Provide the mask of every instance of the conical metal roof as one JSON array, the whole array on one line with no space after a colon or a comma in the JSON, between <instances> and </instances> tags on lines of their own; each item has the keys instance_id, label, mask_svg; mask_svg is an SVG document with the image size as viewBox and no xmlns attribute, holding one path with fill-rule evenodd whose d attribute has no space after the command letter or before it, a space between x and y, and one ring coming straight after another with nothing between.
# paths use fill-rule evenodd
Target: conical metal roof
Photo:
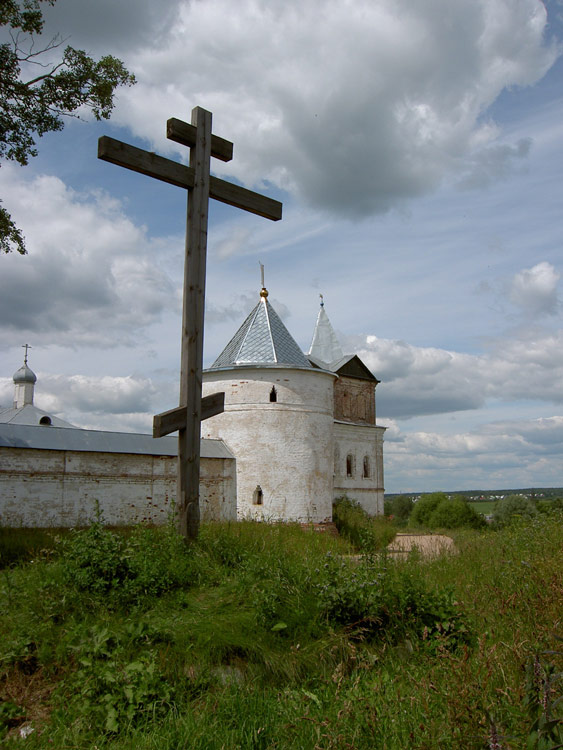
<instances>
[{"instance_id":1,"label":"conical metal roof","mask_svg":"<svg viewBox=\"0 0 563 750\"><path fill-rule=\"evenodd\" d=\"M330 363L340 359L344 356L338 340L327 315L324 308L324 302L321 302L321 306L319 312L309 353L309 356L319 360L324 363Z\"/></svg>"},{"instance_id":2,"label":"conical metal roof","mask_svg":"<svg viewBox=\"0 0 563 750\"><path fill-rule=\"evenodd\" d=\"M219 356L212 365L210 369L225 368L242 365L272 366L283 365L312 369L311 365L263 293L260 300Z\"/></svg>"}]
</instances>

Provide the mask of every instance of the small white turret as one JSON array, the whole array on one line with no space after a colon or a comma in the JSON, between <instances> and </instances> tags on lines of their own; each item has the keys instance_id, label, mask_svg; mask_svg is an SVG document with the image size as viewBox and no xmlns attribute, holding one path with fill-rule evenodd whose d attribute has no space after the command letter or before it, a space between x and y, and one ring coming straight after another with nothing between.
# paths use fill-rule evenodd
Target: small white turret
<instances>
[{"instance_id":1,"label":"small white turret","mask_svg":"<svg viewBox=\"0 0 563 750\"><path fill-rule=\"evenodd\" d=\"M25 351L24 363L13 376L13 381L15 386L14 401L14 408L17 409L27 405L33 405L34 392L34 388L37 378L34 372L28 367L27 360L27 354L29 346L25 344L26 353Z\"/></svg>"}]
</instances>

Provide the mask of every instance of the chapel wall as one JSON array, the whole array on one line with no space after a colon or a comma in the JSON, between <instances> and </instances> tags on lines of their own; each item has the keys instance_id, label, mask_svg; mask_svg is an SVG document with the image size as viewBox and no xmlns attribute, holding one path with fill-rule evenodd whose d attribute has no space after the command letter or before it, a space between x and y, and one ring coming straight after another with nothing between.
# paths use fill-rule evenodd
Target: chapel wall
<instances>
[{"instance_id":1,"label":"chapel wall","mask_svg":"<svg viewBox=\"0 0 563 750\"><path fill-rule=\"evenodd\" d=\"M357 501L370 515L383 515L384 489L383 464L383 442L384 428L370 425L355 425L335 422L334 429L334 499L345 494L349 499Z\"/></svg>"},{"instance_id":2,"label":"chapel wall","mask_svg":"<svg viewBox=\"0 0 563 750\"><path fill-rule=\"evenodd\" d=\"M268 521L282 520L321 523L332 519L333 391L334 376L330 373L304 369L276 367L247 368L204 372L203 394L225 391L225 412L202 423L202 437L221 437L237 459L237 510L239 519L246 518ZM270 401L271 388L275 388L275 402ZM261 489L262 497L257 496L257 488Z\"/></svg>"},{"instance_id":3,"label":"chapel wall","mask_svg":"<svg viewBox=\"0 0 563 750\"><path fill-rule=\"evenodd\" d=\"M0 525L8 527L75 527L87 525L94 516L97 501L106 524L119 526L139 523L164 524L172 509L176 493L177 457L167 456L30 449L0 447ZM200 498L202 520L236 520L236 471L234 458L203 458L201 459Z\"/></svg>"}]
</instances>

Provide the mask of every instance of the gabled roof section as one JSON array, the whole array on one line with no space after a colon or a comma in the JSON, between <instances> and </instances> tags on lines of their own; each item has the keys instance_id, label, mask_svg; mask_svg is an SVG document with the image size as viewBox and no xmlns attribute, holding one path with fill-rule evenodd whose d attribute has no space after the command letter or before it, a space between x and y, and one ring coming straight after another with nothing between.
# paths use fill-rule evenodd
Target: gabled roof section
<instances>
[{"instance_id":1,"label":"gabled roof section","mask_svg":"<svg viewBox=\"0 0 563 750\"><path fill-rule=\"evenodd\" d=\"M357 355L346 355L332 362L326 362L310 356L309 358L313 366L328 370L341 376L346 376L371 381L378 385L379 381Z\"/></svg>"},{"instance_id":2,"label":"gabled roof section","mask_svg":"<svg viewBox=\"0 0 563 750\"><path fill-rule=\"evenodd\" d=\"M324 308L324 302L321 302L321 306L319 311L311 345L308 355L324 362L331 362L343 357L343 352L339 343L336 335Z\"/></svg>"},{"instance_id":3,"label":"gabled roof section","mask_svg":"<svg viewBox=\"0 0 563 750\"><path fill-rule=\"evenodd\" d=\"M31 404L25 404L24 406L5 409L0 411L0 424L26 425L33 426L42 425L59 427L64 428L73 428L73 425Z\"/></svg>"},{"instance_id":4,"label":"gabled roof section","mask_svg":"<svg viewBox=\"0 0 563 750\"><path fill-rule=\"evenodd\" d=\"M222 352L209 369L229 368L234 366L249 365L267 366L286 365L311 369L311 365L265 296L261 296L260 300Z\"/></svg>"}]
</instances>

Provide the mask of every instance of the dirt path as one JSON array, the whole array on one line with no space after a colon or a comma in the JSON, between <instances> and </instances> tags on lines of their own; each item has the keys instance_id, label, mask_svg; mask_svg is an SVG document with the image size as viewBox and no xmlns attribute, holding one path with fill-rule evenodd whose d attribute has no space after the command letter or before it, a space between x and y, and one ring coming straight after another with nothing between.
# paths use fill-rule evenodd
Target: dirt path
<instances>
[{"instance_id":1,"label":"dirt path","mask_svg":"<svg viewBox=\"0 0 563 750\"><path fill-rule=\"evenodd\" d=\"M394 555L399 556L407 555L412 549L416 547L422 556L426 558L436 557L444 553L455 554L456 550L453 540L448 536L437 534L398 533L393 541L386 549Z\"/></svg>"}]
</instances>

